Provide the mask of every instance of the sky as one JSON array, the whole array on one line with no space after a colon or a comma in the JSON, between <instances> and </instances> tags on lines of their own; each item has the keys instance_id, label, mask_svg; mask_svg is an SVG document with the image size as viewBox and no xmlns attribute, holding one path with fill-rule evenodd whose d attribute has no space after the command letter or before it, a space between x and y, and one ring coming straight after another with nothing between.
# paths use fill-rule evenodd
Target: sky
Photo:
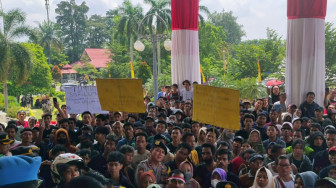
<instances>
[{"instance_id":1,"label":"sky","mask_svg":"<svg viewBox=\"0 0 336 188\"><path fill-rule=\"evenodd\" d=\"M243 37L243 40L248 40L266 38L266 28L268 27L277 31L278 34L284 39L286 38L287 30L287 20L286 16L287 0L201 0L200 5L207 6L211 13L215 11L219 12L223 10L228 11L232 11L234 16L238 17L237 22L244 27L243 28L247 35ZM47 19L45 5L45 0L1 0L3 9L7 11L11 9L18 8L25 12L27 16L27 25L36 26L40 22ZM122 2L122 0L85 0L90 9L88 15L98 14L105 15L106 11L118 7ZM334 23L336 28L336 0L328 0L326 21ZM56 15L55 10L58 4L62 0L50 0L50 18L52 21L56 21L55 17ZM150 8L143 4L143 0L130 0L135 4L142 4L145 12ZM76 0L77 4L83 2L83 0Z\"/></svg>"}]
</instances>

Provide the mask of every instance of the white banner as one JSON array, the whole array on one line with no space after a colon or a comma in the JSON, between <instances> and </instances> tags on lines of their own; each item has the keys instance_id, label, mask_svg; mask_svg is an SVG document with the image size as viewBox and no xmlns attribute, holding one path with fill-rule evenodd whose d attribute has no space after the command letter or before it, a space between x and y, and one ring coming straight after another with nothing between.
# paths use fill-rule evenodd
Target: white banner
<instances>
[{"instance_id":1,"label":"white banner","mask_svg":"<svg viewBox=\"0 0 336 188\"><path fill-rule=\"evenodd\" d=\"M106 114L109 112L107 111L103 111L100 104L99 100L96 86L76 86L72 87L68 87L64 88L66 94L66 98L67 112L70 114L80 114L84 112L85 111L89 111L92 113L99 113Z\"/></svg>"}]
</instances>

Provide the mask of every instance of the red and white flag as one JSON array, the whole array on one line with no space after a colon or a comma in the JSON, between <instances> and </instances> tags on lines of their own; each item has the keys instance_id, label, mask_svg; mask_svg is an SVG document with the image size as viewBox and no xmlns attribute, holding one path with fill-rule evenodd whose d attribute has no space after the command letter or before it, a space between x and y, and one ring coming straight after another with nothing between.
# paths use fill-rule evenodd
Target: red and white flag
<instances>
[{"instance_id":1,"label":"red and white flag","mask_svg":"<svg viewBox=\"0 0 336 188\"><path fill-rule=\"evenodd\" d=\"M286 76L285 85L287 96L287 104L293 103L297 105L305 101L307 92L311 91L315 92L315 102L322 106L323 106L323 102L325 89L325 20L327 4L327 0L287 0L287 14L288 18L287 31L287 47L286 70Z\"/></svg>"},{"instance_id":2,"label":"red and white flag","mask_svg":"<svg viewBox=\"0 0 336 188\"><path fill-rule=\"evenodd\" d=\"M172 29L172 41L171 64L172 82L177 84L181 87L183 80L190 80L191 83L197 81L200 85L201 81L200 67L199 48L198 23L199 15L199 0L171 0L171 7Z\"/></svg>"}]
</instances>

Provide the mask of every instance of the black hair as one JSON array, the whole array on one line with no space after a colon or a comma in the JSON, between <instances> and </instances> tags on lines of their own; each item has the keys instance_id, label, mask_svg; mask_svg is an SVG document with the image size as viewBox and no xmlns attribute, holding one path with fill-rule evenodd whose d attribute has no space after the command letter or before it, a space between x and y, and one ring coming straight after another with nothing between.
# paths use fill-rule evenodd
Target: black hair
<instances>
[{"instance_id":1,"label":"black hair","mask_svg":"<svg viewBox=\"0 0 336 188\"><path fill-rule=\"evenodd\" d=\"M210 148L213 155L215 154L216 150L215 146L213 144L205 143L201 145L202 150L204 148Z\"/></svg>"},{"instance_id":2,"label":"black hair","mask_svg":"<svg viewBox=\"0 0 336 188\"><path fill-rule=\"evenodd\" d=\"M96 119L101 119L102 121L106 121L108 118L106 114L98 114L96 117Z\"/></svg>"},{"instance_id":3,"label":"black hair","mask_svg":"<svg viewBox=\"0 0 336 188\"><path fill-rule=\"evenodd\" d=\"M184 133L182 137L182 142L186 142L186 139L191 136L194 136L194 134L189 132L185 133Z\"/></svg>"},{"instance_id":4,"label":"black hair","mask_svg":"<svg viewBox=\"0 0 336 188\"><path fill-rule=\"evenodd\" d=\"M123 164L125 160L125 158L124 154L120 153L122 152L116 151L114 151L110 153L107 158L107 163L110 162L120 162L118 163Z\"/></svg>"},{"instance_id":5,"label":"black hair","mask_svg":"<svg viewBox=\"0 0 336 188\"><path fill-rule=\"evenodd\" d=\"M91 112L87 111L85 111L81 114L82 118L85 114L90 114L88 115L92 116Z\"/></svg>"},{"instance_id":6,"label":"black hair","mask_svg":"<svg viewBox=\"0 0 336 188\"><path fill-rule=\"evenodd\" d=\"M128 145L124 145L119 149L120 153L121 153L125 155L127 153L134 153L135 149L134 151L134 148Z\"/></svg>"},{"instance_id":7,"label":"black hair","mask_svg":"<svg viewBox=\"0 0 336 188\"><path fill-rule=\"evenodd\" d=\"M179 131L182 135L182 129L180 127L176 126L175 125L172 129L172 131L175 130L179 130Z\"/></svg>"},{"instance_id":8,"label":"black hair","mask_svg":"<svg viewBox=\"0 0 336 188\"><path fill-rule=\"evenodd\" d=\"M86 172L84 176L87 176L95 179L104 185L107 185L108 181L108 179L104 177L101 173L94 170L91 170L87 172L87 174Z\"/></svg>"},{"instance_id":9,"label":"black hair","mask_svg":"<svg viewBox=\"0 0 336 188\"><path fill-rule=\"evenodd\" d=\"M328 129L326 132L326 134L335 134L336 136L336 130L334 129Z\"/></svg>"},{"instance_id":10,"label":"black hair","mask_svg":"<svg viewBox=\"0 0 336 188\"><path fill-rule=\"evenodd\" d=\"M311 91L307 93L306 96L307 97L310 95L314 95L315 97L315 93Z\"/></svg>"},{"instance_id":11,"label":"black hair","mask_svg":"<svg viewBox=\"0 0 336 188\"><path fill-rule=\"evenodd\" d=\"M103 188L104 186L96 179L92 177L88 176L80 176L72 179L71 180L67 185L66 187L69 188L75 188L79 187L84 188Z\"/></svg>"},{"instance_id":12,"label":"black hair","mask_svg":"<svg viewBox=\"0 0 336 188\"><path fill-rule=\"evenodd\" d=\"M133 123L129 122L126 122L123 126L124 130L127 126L131 126L133 129Z\"/></svg>"},{"instance_id":13,"label":"black hair","mask_svg":"<svg viewBox=\"0 0 336 188\"><path fill-rule=\"evenodd\" d=\"M247 153L250 154L256 153L257 152L253 149L248 149L246 150L239 155L242 157Z\"/></svg>"},{"instance_id":14,"label":"black hair","mask_svg":"<svg viewBox=\"0 0 336 188\"><path fill-rule=\"evenodd\" d=\"M190 154L191 150L192 150L190 146L189 145L185 143L181 143L181 145L180 143L175 151L177 151L182 148L184 148L188 150L188 154Z\"/></svg>"},{"instance_id":15,"label":"black hair","mask_svg":"<svg viewBox=\"0 0 336 188\"><path fill-rule=\"evenodd\" d=\"M6 133L8 129L13 128L17 134L18 130L18 127L16 125L12 124L8 124L6 128L5 129Z\"/></svg>"},{"instance_id":16,"label":"black hair","mask_svg":"<svg viewBox=\"0 0 336 188\"><path fill-rule=\"evenodd\" d=\"M217 148L218 148L222 145L229 147L230 147L229 143L225 141L220 141L218 142L217 143Z\"/></svg>"},{"instance_id":17,"label":"black hair","mask_svg":"<svg viewBox=\"0 0 336 188\"><path fill-rule=\"evenodd\" d=\"M312 123L311 126L312 129L313 127L317 128L321 131L322 128L320 124L318 123Z\"/></svg>"},{"instance_id":18,"label":"black hair","mask_svg":"<svg viewBox=\"0 0 336 188\"><path fill-rule=\"evenodd\" d=\"M288 160L290 164L291 162L291 161L289 157L287 156L289 155L280 155L276 161L275 159L275 164L278 165L280 160Z\"/></svg>"},{"instance_id":19,"label":"black hair","mask_svg":"<svg viewBox=\"0 0 336 188\"><path fill-rule=\"evenodd\" d=\"M304 140L305 136L305 130L304 130L300 128L300 129L294 131L293 133L296 132L301 132L302 137ZM335 132L335 134L336 134L336 133Z\"/></svg>"},{"instance_id":20,"label":"black hair","mask_svg":"<svg viewBox=\"0 0 336 188\"><path fill-rule=\"evenodd\" d=\"M180 125L182 128L183 129L187 128L191 129L193 127L188 123L183 123Z\"/></svg>"},{"instance_id":21,"label":"black hair","mask_svg":"<svg viewBox=\"0 0 336 188\"><path fill-rule=\"evenodd\" d=\"M144 136L146 141L148 140L148 136L146 132L140 132L136 134L135 135L135 140L136 140L138 136Z\"/></svg>"},{"instance_id":22,"label":"black hair","mask_svg":"<svg viewBox=\"0 0 336 188\"><path fill-rule=\"evenodd\" d=\"M128 114L127 120L128 122L130 118L136 119L134 120L137 121L137 120L136 116L132 114Z\"/></svg>"},{"instance_id":23,"label":"black hair","mask_svg":"<svg viewBox=\"0 0 336 188\"><path fill-rule=\"evenodd\" d=\"M302 145L302 149L304 149L305 145L305 142L303 140L299 139L298 139L294 141L292 145L292 149L294 150L295 146L298 145Z\"/></svg>"},{"instance_id":24,"label":"black hair","mask_svg":"<svg viewBox=\"0 0 336 188\"><path fill-rule=\"evenodd\" d=\"M107 135L106 140L107 141L112 141L116 143L117 145L118 141L118 137L117 139L116 136L111 134L109 135Z\"/></svg>"},{"instance_id":25,"label":"black hair","mask_svg":"<svg viewBox=\"0 0 336 188\"><path fill-rule=\"evenodd\" d=\"M216 134L216 138L217 140L220 134L219 131L215 128L213 127L211 127L207 129L206 134L208 134L209 132L213 132Z\"/></svg>"},{"instance_id":26,"label":"black hair","mask_svg":"<svg viewBox=\"0 0 336 188\"><path fill-rule=\"evenodd\" d=\"M7 122L7 126L11 125L12 124L16 126L17 126L17 121L15 120L11 120Z\"/></svg>"},{"instance_id":27,"label":"black hair","mask_svg":"<svg viewBox=\"0 0 336 188\"><path fill-rule=\"evenodd\" d=\"M59 123L59 124L68 123L69 125L70 122L68 118L64 118L60 120Z\"/></svg>"},{"instance_id":28,"label":"black hair","mask_svg":"<svg viewBox=\"0 0 336 188\"><path fill-rule=\"evenodd\" d=\"M184 172L178 169L176 169L172 170L169 174L169 177L173 175L173 174L177 174L175 175L179 174L183 174L183 177L185 177L185 176Z\"/></svg>"},{"instance_id":29,"label":"black hair","mask_svg":"<svg viewBox=\"0 0 336 188\"><path fill-rule=\"evenodd\" d=\"M336 165L335 164L330 166L329 165L328 172L329 173L331 169L336 170Z\"/></svg>"},{"instance_id":30,"label":"black hair","mask_svg":"<svg viewBox=\"0 0 336 188\"><path fill-rule=\"evenodd\" d=\"M232 159L232 156L230 151L225 149L219 149L218 151L217 149L216 156L217 159L217 155L218 156L226 154L228 157L229 161L233 160Z\"/></svg>"},{"instance_id":31,"label":"black hair","mask_svg":"<svg viewBox=\"0 0 336 188\"><path fill-rule=\"evenodd\" d=\"M63 151L63 152L67 153L68 151L66 147L64 146L66 145L56 144L51 150L51 155L54 156L58 153Z\"/></svg>"},{"instance_id":32,"label":"black hair","mask_svg":"<svg viewBox=\"0 0 336 188\"><path fill-rule=\"evenodd\" d=\"M74 121L76 124L77 120L74 118L68 118L69 122L72 121Z\"/></svg>"},{"instance_id":33,"label":"black hair","mask_svg":"<svg viewBox=\"0 0 336 188\"><path fill-rule=\"evenodd\" d=\"M285 147L283 146L278 144L274 144L271 150L271 153L276 153Z\"/></svg>"},{"instance_id":34,"label":"black hair","mask_svg":"<svg viewBox=\"0 0 336 188\"><path fill-rule=\"evenodd\" d=\"M178 85L176 84L171 85L175 87L178 88Z\"/></svg>"},{"instance_id":35,"label":"black hair","mask_svg":"<svg viewBox=\"0 0 336 188\"><path fill-rule=\"evenodd\" d=\"M98 133L106 135L110 134L109 133L109 129L107 127L103 126L100 126L96 128L95 131L96 135Z\"/></svg>"},{"instance_id":36,"label":"black hair","mask_svg":"<svg viewBox=\"0 0 336 188\"><path fill-rule=\"evenodd\" d=\"M78 151L74 154L76 154L81 157L82 156L89 156L91 159L91 150L87 149L82 149Z\"/></svg>"},{"instance_id":37,"label":"black hair","mask_svg":"<svg viewBox=\"0 0 336 188\"><path fill-rule=\"evenodd\" d=\"M190 86L191 84L189 80L185 80L181 83L184 85L186 84L184 83L188 83Z\"/></svg>"},{"instance_id":38,"label":"black hair","mask_svg":"<svg viewBox=\"0 0 336 188\"><path fill-rule=\"evenodd\" d=\"M159 121L156 123L156 127L158 124L164 124L166 129L167 127L167 123L164 121Z\"/></svg>"},{"instance_id":39,"label":"black hair","mask_svg":"<svg viewBox=\"0 0 336 188\"><path fill-rule=\"evenodd\" d=\"M248 114L250 113L246 114L243 116L243 121L246 121L244 120L249 118L253 120L254 122L255 120L255 116L252 114Z\"/></svg>"}]
</instances>

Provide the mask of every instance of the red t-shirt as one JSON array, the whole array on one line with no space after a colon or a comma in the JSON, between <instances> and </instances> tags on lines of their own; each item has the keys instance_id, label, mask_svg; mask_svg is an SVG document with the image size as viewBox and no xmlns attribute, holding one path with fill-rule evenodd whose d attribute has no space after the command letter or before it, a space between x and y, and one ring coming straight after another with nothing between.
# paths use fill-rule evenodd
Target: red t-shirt
<instances>
[{"instance_id":1,"label":"red t-shirt","mask_svg":"<svg viewBox=\"0 0 336 188\"><path fill-rule=\"evenodd\" d=\"M24 124L21 124L18 120L17 122L17 126L21 125L25 128L29 128L28 122L26 121L24 121Z\"/></svg>"}]
</instances>

